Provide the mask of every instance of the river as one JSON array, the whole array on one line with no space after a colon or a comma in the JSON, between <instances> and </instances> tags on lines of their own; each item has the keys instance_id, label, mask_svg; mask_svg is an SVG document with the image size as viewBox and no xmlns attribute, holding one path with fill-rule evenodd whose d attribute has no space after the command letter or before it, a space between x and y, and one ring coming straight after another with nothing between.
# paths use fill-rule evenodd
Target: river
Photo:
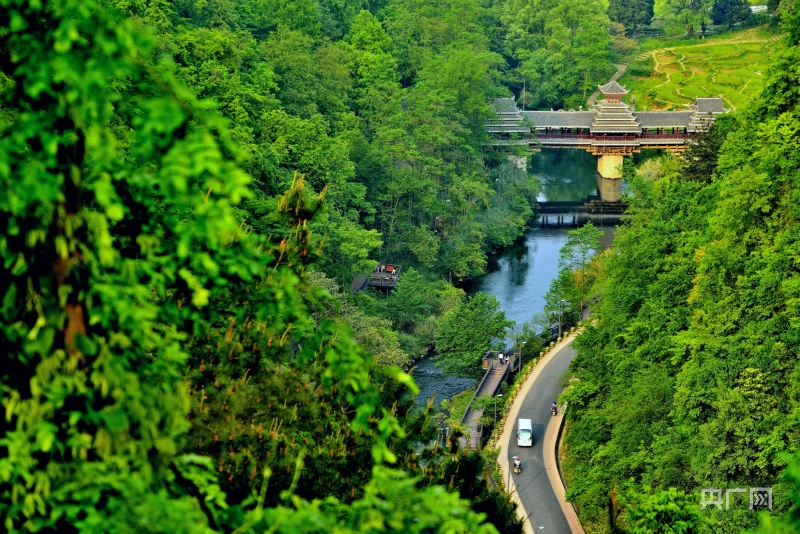
<instances>
[{"instance_id":1,"label":"river","mask_svg":"<svg viewBox=\"0 0 800 534\"><path fill-rule=\"evenodd\" d=\"M552 281L557 277L559 252L566 242L567 234L571 227L544 227L534 224L526 232L523 239L490 259L486 274L474 280L468 287L469 294L479 291L494 295L508 318L516 322L515 329L519 329L523 323L529 321L534 313L544 311L544 298ZM586 152L567 149L547 149L532 156L529 171L542 181L542 189L538 198L539 202L552 201L580 201L597 194L597 158ZM604 248L611 245L614 226L601 227L604 233L601 243Z\"/></svg>"},{"instance_id":2,"label":"river","mask_svg":"<svg viewBox=\"0 0 800 534\"><path fill-rule=\"evenodd\" d=\"M567 233L572 227L546 228L534 224L527 230L522 239L499 254L490 258L487 273L464 287L470 295L478 291L494 295L508 318L516 322L515 329L519 329L523 323L529 321L534 313L543 311L545 294L558 272L559 251L567 241ZM557 149L547 149L531 157L528 172L538 177L543 184L538 201L579 201L597 193L596 168L596 157L581 150ZM435 394L437 402L476 384L474 380L454 377L446 375L434 365L432 360L426 359L419 362L413 374L420 389L419 399L426 399ZM609 246L613 237L613 226L605 226L602 242L604 247Z\"/></svg>"}]
</instances>

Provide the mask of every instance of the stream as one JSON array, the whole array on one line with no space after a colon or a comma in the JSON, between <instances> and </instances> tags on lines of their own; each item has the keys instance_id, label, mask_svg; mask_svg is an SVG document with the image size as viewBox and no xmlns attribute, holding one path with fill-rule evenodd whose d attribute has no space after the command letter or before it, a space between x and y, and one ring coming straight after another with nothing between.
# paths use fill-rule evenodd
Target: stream
<instances>
[{"instance_id":1,"label":"stream","mask_svg":"<svg viewBox=\"0 0 800 534\"><path fill-rule=\"evenodd\" d=\"M537 222L531 226L520 240L500 253L490 258L487 273L463 286L469 295L479 291L494 295L508 318L516 322L515 329L531 319L532 315L543 310L545 294L558 273L559 251L567 241L567 233L572 227L540 227ZM528 172L538 177L543 184L538 201L579 201L596 194L596 158L584 151L565 149L547 149L534 155L529 161ZM417 400L422 404L430 397L435 395L437 407L441 400L476 385L476 380L447 375L434 365L433 359L427 358L418 362L413 373L420 390ZM604 232L602 243L604 248L610 245L613 238L613 226L600 227Z\"/></svg>"}]
</instances>

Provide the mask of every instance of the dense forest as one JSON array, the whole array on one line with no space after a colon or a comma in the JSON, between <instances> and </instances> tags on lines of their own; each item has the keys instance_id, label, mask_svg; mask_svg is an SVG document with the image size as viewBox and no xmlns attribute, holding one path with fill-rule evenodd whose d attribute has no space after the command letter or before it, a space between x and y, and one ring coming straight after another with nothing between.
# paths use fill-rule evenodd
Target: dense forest
<instances>
[{"instance_id":1,"label":"dense forest","mask_svg":"<svg viewBox=\"0 0 800 534\"><path fill-rule=\"evenodd\" d=\"M769 522L768 532L796 532L798 528L798 458L792 459L800 439L800 342L798 326L798 240L800 236L797 202L800 191L800 104L797 66L800 62L800 3L784 4L785 48L772 69L762 96L749 110L719 119L683 159L650 160L631 176L630 222L617 230L613 248L595 260L596 281L591 291L599 300L592 308L595 320L577 340L578 355L573 363L574 378L563 398L569 402L569 430L566 436L569 495L579 507L583 521L601 531L660 531L656 525L683 524L674 532L736 532L758 527L759 515L749 509L747 492L725 510L712 506L700 513L700 488L737 489L772 488L772 517L779 518L793 510L790 523ZM783 477L789 464L791 477Z\"/></svg>"},{"instance_id":2,"label":"dense forest","mask_svg":"<svg viewBox=\"0 0 800 534\"><path fill-rule=\"evenodd\" d=\"M442 366L466 376L486 349L511 326L490 295L467 296L457 285L486 271L488 255L518 240L532 219L539 183L516 163L528 153L489 149L485 126L493 98L513 95L527 108L578 108L634 46L631 37L653 15L654 3L592 0L292 0L0 0L0 388L0 518L5 531L85 532L521 532L510 497L486 482L497 454L438 445L432 404L415 408L416 385L403 366L435 347ZM570 492L588 524L627 529L662 488L698 529L702 523L685 502L699 484L775 485L776 518L790 511L790 482L777 483L797 442L796 212L798 8L796 0L781 7L788 45L758 106L717 124L686 161L651 163L632 180L631 223L620 231L613 250L589 264L592 228L579 232L562 256L562 274L547 296L550 308L567 296L573 321L590 298L597 321L581 338L567 432ZM386 261L405 266L390 299L381 291L350 292L352 280ZM708 10L666 2L667 21L691 35ZM734 524L757 526L756 516L714 515L719 532ZM537 327L522 325L526 358L539 351ZM606 517L608 495L619 491L619 512Z\"/></svg>"}]
</instances>

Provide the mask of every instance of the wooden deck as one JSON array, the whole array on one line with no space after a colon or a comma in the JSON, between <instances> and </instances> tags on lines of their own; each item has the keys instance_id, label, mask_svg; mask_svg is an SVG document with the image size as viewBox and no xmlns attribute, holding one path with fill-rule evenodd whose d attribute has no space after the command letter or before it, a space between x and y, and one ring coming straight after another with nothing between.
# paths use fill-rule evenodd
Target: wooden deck
<instances>
[{"instance_id":1,"label":"wooden deck","mask_svg":"<svg viewBox=\"0 0 800 534\"><path fill-rule=\"evenodd\" d=\"M402 266L394 264L379 264L371 274L367 285L371 287L392 288L396 287L398 279L402 270Z\"/></svg>"},{"instance_id":2,"label":"wooden deck","mask_svg":"<svg viewBox=\"0 0 800 534\"><path fill-rule=\"evenodd\" d=\"M388 288L390 289L396 287L399 278L402 270L402 266L395 264L386 264L380 263L370 274L366 275L355 276L351 285L351 292L355 293L369 287Z\"/></svg>"}]
</instances>

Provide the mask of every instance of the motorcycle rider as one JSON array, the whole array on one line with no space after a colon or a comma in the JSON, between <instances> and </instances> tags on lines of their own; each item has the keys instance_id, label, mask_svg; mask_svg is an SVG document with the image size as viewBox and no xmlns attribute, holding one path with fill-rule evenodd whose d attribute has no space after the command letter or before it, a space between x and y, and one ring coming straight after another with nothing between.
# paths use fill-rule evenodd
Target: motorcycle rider
<instances>
[{"instance_id":1,"label":"motorcycle rider","mask_svg":"<svg viewBox=\"0 0 800 534\"><path fill-rule=\"evenodd\" d=\"M557 410L557 406L555 401L553 401L551 405L551 412L554 416L556 414Z\"/></svg>"}]
</instances>

